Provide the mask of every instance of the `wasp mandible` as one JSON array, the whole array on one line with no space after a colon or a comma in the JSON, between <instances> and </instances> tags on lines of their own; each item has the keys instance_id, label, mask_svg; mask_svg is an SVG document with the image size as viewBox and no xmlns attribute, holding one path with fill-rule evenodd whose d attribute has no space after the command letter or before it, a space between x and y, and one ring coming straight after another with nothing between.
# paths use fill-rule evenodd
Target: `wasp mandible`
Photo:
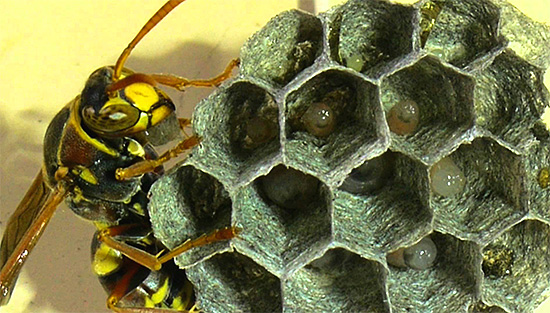
<instances>
[{"instance_id":1,"label":"wasp mandible","mask_svg":"<svg viewBox=\"0 0 550 313\"><path fill-rule=\"evenodd\" d=\"M174 116L175 105L157 85L163 85L181 90L189 86L216 86L229 77L239 61L234 59L219 76L206 80L190 80L172 75L135 73L123 67L131 52L141 39L171 11L184 0L173 0L167 2L145 25L122 53L114 66L101 67L90 75L81 93L55 116L48 127L44 140L44 160L42 169L7 224L0 249L0 306L8 302L22 267L59 204L64 200L77 215L94 222L98 229L93 245L94 267L109 295L107 302L109 308L117 312L156 312L153 306L189 310L192 304L187 281L166 285L180 271L171 264L173 257L193 247L235 237L238 230L231 227L186 242L169 252L153 236L147 213L147 192L152 183L162 172L162 167L165 162L200 143L198 136L188 136L173 148L158 156L148 137L149 132ZM180 118L178 127L184 128L190 124L189 120ZM120 302L131 293L131 297Z\"/></svg>"}]
</instances>

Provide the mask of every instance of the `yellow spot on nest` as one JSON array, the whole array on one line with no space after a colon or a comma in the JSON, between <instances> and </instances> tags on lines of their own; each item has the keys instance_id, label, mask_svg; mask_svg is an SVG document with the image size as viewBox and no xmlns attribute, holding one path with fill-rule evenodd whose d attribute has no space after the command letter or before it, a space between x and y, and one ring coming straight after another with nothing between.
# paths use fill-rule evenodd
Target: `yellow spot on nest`
<instances>
[{"instance_id":1,"label":"yellow spot on nest","mask_svg":"<svg viewBox=\"0 0 550 313\"><path fill-rule=\"evenodd\" d=\"M345 60L347 67L359 72L361 71L365 63L365 61L363 57L359 54L354 54Z\"/></svg>"},{"instance_id":2,"label":"yellow spot on nest","mask_svg":"<svg viewBox=\"0 0 550 313\"><path fill-rule=\"evenodd\" d=\"M547 167L544 168L543 167L539 173L538 180L538 182L541 188L543 188L543 189L548 187L550 182L550 169Z\"/></svg>"},{"instance_id":3,"label":"yellow spot on nest","mask_svg":"<svg viewBox=\"0 0 550 313\"><path fill-rule=\"evenodd\" d=\"M543 123L548 131L550 131L550 107L546 107L544 112L541 118Z\"/></svg>"}]
</instances>

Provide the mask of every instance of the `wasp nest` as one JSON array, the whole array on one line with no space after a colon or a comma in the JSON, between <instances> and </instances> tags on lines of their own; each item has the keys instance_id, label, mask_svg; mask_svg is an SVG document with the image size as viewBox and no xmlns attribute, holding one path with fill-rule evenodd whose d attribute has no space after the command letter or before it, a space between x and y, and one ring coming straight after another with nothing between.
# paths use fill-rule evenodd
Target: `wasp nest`
<instances>
[{"instance_id":1,"label":"wasp nest","mask_svg":"<svg viewBox=\"0 0 550 313\"><path fill-rule=\"evenodd\" d=\"M195 286L200 307L207 312L530 312L550 295L550 189L547 182L550 163L550 135L540 119L549 99L542 78L550 63L550 28L533 22L505 2L485 0L422 1L410 6L375 0L353 0L317 17L295 10L277 15L242 47L240 73L196 107L193 123L195 132L204 139L189 158L153 185L150 212L156 236L170 247L218 228L234 225L243 230L238 238L188 251L176 259Z\"/></svg>"}]
</instances>

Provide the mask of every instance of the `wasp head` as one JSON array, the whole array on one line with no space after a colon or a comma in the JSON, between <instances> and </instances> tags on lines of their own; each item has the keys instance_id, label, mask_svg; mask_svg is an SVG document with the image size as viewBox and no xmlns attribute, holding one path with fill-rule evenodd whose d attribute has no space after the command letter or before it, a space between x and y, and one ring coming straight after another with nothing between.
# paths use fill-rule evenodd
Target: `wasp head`
<instances>
[{"instance_id":1,"label":"wasp head","mask_svg":"<svg viewBox=\"0 0 550 313\"><path fill-rule=\"evenodd\" d=\"M102 136L111 138L132 135L147 130L156 125L172 114L175 109L174 104L163 91L155 87L153 82L149 81L144 74L135 74L129 70L123 69L122 78L119 82L123 82L113 91L113 67L102 67L90 75L81 94L80 105L80 113L84 124L93 131Z\"/></svg>"}]
</instances>

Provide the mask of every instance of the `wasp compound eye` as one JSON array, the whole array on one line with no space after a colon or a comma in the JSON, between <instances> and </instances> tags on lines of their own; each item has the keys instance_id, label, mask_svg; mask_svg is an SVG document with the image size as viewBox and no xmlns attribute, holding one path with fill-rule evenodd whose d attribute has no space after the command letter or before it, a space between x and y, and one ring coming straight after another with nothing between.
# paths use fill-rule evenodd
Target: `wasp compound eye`
<instances>
[{"instance_id":1,"label":"wasp compound eye","mask_svg":"<svg viewBox=\"0 0 550 313\"><path fill-rule=\"evenodd\" d=\"M96 132L104 134L121 132L134 126L140 119L141 112L127 103L121 103L117 104L113 104L103 107L97 114L92 107L83 108L82 115L84 123L91 129Z\"/></svg>"}]
</instances>

